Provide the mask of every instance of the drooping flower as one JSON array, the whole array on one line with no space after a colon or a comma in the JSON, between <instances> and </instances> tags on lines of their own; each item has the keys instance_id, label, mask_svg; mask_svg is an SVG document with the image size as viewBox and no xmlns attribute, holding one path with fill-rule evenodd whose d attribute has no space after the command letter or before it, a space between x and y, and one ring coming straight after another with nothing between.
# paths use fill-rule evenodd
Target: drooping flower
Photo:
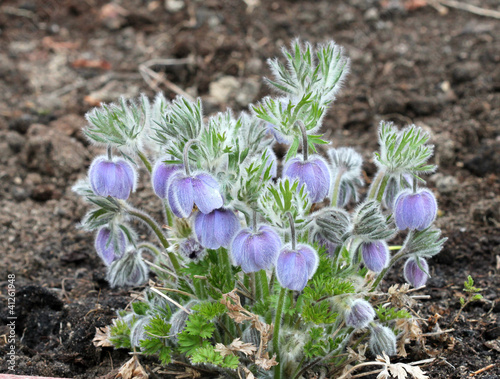
<instances>
[{"instance_id":1,"label":"drooping flower","mask_svg":"<svg viewBox=\"0 0 500 379\"><path fill-rule=\"evenodd\" d=\"M361 244L362 257L366 267L371 270L377 273L381 272L385 268L386 268L389 262L390 255L388 246L386 242L381 240Z\"/></svg>"},{"instance_id":2,"label":"drooping flower","mask_svg":"<svg viewBox=\"0 0 500 379\"><path fill-rule=\"evenodd\" d=\"M141 251L132 250L125 253L123 257L115 261L109 266L106 278L112 288L122 286L139 286L145 283L148 278L149 269L145 262L143 261Z\"/></svg>"},{"instance_id":3,"label":"drooping flower","mask_svg":"<svg viewBox=\"0 0 500 379\"><path fill-rule=\"evenodd\" d=\"M327 165L323 159L317 155L312 155L307 161L303 161L301 157L297 157L292 159L287 162L283 170L283 175L293 179L298 179L300 188L305 185L310 199L314 203L322 201L328 194L330 187L330 172Z\"/></svg>"},{"instance_id":4,"label":"drooping flower","mask_svg":"<svg viewBox=\"0 0 500 379\"><path fill-rule=\"evenodd\" d=\"M277 278L281 286L296 291L302 291L305 287L308 281L314 274L318 266L319 262L318 256L315 250L311 247L307 245L299 244L294 251L289 244L281 250L276 263L276 270Z\"/></svg>"},{"instance_id":5,"label":"drooping flower","mask_svg":"<svg viewBox=\"0 0 500 379\"><path fill-rule=\"evenodd\" d=\"M118 229L115 236L111 235L111 230L107 227L101 227L97 233L95 241L95 248L99 256L104 262L106 266L110 266L115 260L120 259L123 255L126 249L126 237L124 232L120 229Z\"/></svg>"},{"instance_id":6,"label":"drooping flower","mask_svg":"<svg viewBox=\"0 0 500 379\"><path fill-rule=\"evenodd\" d=\"M345 321L347 326L352 327L358 329L365 328L368 324L374 320L375 316L375 312L373 308L369 302L365 300L361 299L355 299L352 304L350 308L345 312Z\"/></svg>"},{"instance_id":7,"label":"drooping flower","mask_svg":"<svg viewBox=\"0 0 500 379\"><path fill-rule=\"evenodd\" d=\"M96 195L105 197L110 196L125 200L129 197L130 193L135 191L137 176L136 172L132 165L124 159L114 157L110 160L105 156L96 157L89 168L89 177L91 188Z\"/></svg>"},{"instance_id":8,"label":"drooping flower","mask_svg":"<svg viewBox=\"0 0 500 379\"><path fill-rule=\"evenodd\" d=\"M404 276L407 282L416 288L422 287L426 282L428 278L429 267L427 261L423 258L418 258L418 263L416 257L410 257L406 262L404 268Z\"/></svg>"},{"instance_id":9,"label":"drooping flower","mask_svg":"<svg viewBox=\"0 0 500 379\"><path fill-rule=\"evenodd\" d=\"M164 157L166 158L159 159L155 164L153 168L151 177L153 189L156 195L164 200L167 196L167 187L168 181L173 174L178 171L182 169L183 166L178 164L165 164L164 161L168 158Z\"/></svg>"},{"instance_id":10,"label":"drooping flower","mask_svg":"<svg viewBox=\"0 0 500 379\"><path fill-rule=\"evenodd\" d=\"M396 337L391 329L387 327L376 324L371 327L371 334L369 342L369 346L371 351L376 355L383 355L384 352L389 356L395 355L397 351L396 344Z\"/></svg>"},{"instance_id":11,"label":"drooping flower","mask_svg":"<svg viewBox=\"0 0 500 379\"><path fill-rule=\"evenodd\" d=\"M405 174L398 176L391 176L388 182L384 192L383 198L384 204L388 209L392 211L394 207L394 202L401 191L401 190L408 189L412 187L413 177L411 174Z\"/></svg>"},{"instance_id":12,"label":"drooping flower","mask_svg":"<svg viewBox=\"0 0 500 379\"><path fill-rule=\"evenodd\" d=\"M411 230L422 230L430 226L436 217L437 211L437 202L432 192L427 189L419 189L415 194L410 190L405 190L398 195L394 204L394 212L396 225L400 230L404 230L408 228Z\"/></svg>"},{"instance_id":13,"label":"drooping flower","mask_svg":"<svg viewBox=\"0 0 500 379\"><path fill-rule=\"evenodd\" d=\"M270 227L262 224L257 231L253 231L249 228L241 229L234 238L231 247L231 251L235 265L240 265L244 273L256 272L262 269L266 270L271 268L276 261L281 247L281 240L278 234Z\"/></svg>"},{"instance_id":14,"label":"drooping flower","mask_svg":"<svg viewBox=\"0 0 500 379\"><path fill-rule=\"evenodd\" d=\"M198 240L203 247L210 249L217 249L221 247L228 247L235 234L237 233L241 226L238 217L231 210L223 208L218 208L207 214L200 212L196 214L194 219L195 231Z\"/></svg>"},{"instance_id":15,"label":"drooping flower","mask_svg":"<svg viewBox=\"0 0 500 379\"><path fill-rule=\"evenodd\" d=\"M223 199L219 189L219 185L215 178L206 173L199 173L195 175L185 175L182 171L178 171L172 174L167 186L167 195L169 204L172 211L177 217L183 218L191 216L194 204L197 206L201 213L207 214L223 206Z\"/></svg>"},{"instance_id":16,"label":"drooping flower","mask_svg":"<svg viewBox=\"0 0 500 379\"><path fill-rule=\"evenodd\" d=\"M179 253L187 259L195 261L201 260L205 255L205 250L197 240L193 237L189 237L180 242L178 249Z\"/></svg>"}]
</instances>

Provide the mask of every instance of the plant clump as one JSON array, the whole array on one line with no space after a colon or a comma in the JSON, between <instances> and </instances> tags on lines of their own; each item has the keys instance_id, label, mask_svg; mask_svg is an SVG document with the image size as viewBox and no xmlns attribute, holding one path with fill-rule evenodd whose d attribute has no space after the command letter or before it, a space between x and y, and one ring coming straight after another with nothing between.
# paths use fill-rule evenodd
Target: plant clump
<instances>
[{"instance_id":1,"label":"plant clump","mask_svg":"<svg viewBox=\"0 0 500 379\"><path fill-rule=\"evenodd\" d=\"M363 191L362 156L351 147L329 148L324 157L316 147L327 144L321 132L326 111L331 107L349 71L349 61L342 48L332 42L315 46L294 41L290 50L283 49L285 64L277 59L268 60L274 77L266 80L279 97L266 97L236 117L230 109L204 119L201 99L191 102L179 96L170 103L161 93L151 102L144 94L136 101L121 99L118 104L103 105L89 112L85 133L89 140L108 149L107 156L97 157L90 167L88 178L73 187L92 207L80 224L84 229L97 233L95 247L107 268L107 278L111 286L145 286L141 296L107 328L106 339L110 345L157 357L161 366L178 359L200 370L216 371L228 377L299 378L308 370L327 367L334 376L348 373L354 348L360 358L366 348L387 361L407 339L399 321L411 319L408 303L400 302L397 294L380 292L379 284L395 263L405 260L404 277L413 287L422 287L430 275L427 259L439 253L445 240L433 225L438 206L432 192L424 187L424 176L437 168L428 162L433 152L429 134L413 124L402 129L382 121L378 131L380 149L374 156L378 171L367 190ZM135 191L138 172L148 175L165 220L158 221L129 202L129 196ZM151 241L140 240L134 230L138 220L151 230ZM272 149L275 142L288 144L286 156L279 163ZM405 239L398 247L390 243L400 233ZM127 364L139 365L139 355Z\"/></svg>"}]
</instances>

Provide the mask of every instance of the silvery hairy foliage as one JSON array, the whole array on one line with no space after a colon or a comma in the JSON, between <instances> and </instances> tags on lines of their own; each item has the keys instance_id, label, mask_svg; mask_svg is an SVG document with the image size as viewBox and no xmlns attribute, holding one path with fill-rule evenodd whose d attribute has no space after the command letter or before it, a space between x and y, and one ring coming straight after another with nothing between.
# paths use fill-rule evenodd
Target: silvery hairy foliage
<instances>
[{"instance_id":1,"label":"silvery hairy foliage","mask_svg":"<svg viewBox=\"0 0 500 379\"><path fill-rule=\"evenodd\" d=\"M91 207L80 223L84 230L95 233L95 251L105 264L110 287L140 287L143 296L122 312L109 328L108 340L117 348L126 348L157 357L160 365L168 365L174 358L194 367L219 373L225 377L300 378L307 371L326 365L337 375L351 362L344 359L347 349L367 343L372 354L397 355L397 320L412 317L409 309L397 303L375 308L374 301L390 297L379 290L379 284L395 263L406 262L399 277L420 288L432 273L426 260L441 251L445 239L433 224L437 213L437 202L421 176L436 170L428 161L434 152L427 132L412 124L402 129L383 121L378 130L380 150L374 154L378 170L369 187L364 189L363 160L358 147L317 148L331 143L322 139L324 130L330 127L325 118L346 78L350 63L342 48L332 41L315 46L295 40L289 49L283 48L283 59L268 60L273 76L265 79L277 96L268 96L238 115L230 110L204 116L202 100L190 101L179 96L171 101L159 93L152 102L142 94L138 100L119 99L116 104L104 105L88 112L85 134L91 142L108 149L91 164L87 178L75 184L74 189ZM152 184L161 221L132 205L138 181ZM278 160L273 149L275 142L289 144L285 158ZM150 238L143 240L136 231L138 222L149 228ZM391 241L398 235L404 235L404 244L396 247Z\"/></svg>"}]
</instances>

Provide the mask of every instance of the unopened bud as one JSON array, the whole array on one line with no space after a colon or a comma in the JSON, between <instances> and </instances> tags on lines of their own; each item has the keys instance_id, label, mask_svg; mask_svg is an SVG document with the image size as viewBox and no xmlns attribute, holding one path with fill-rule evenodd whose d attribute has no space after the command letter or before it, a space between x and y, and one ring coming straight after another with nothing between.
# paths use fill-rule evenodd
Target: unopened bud
<instances>
[{"instance_id":1,"label":"unopened bud","mask_svg":"<svg viewBox=\"0 0 500 379\"><path fill-rule=\"evenodd\" d=\"M407 282L416 288L424 286L428 278L429 267L427 262L424 258L420 258L410 257L406 262L404 268L404 276Z\"/></svg>"},{"instance_id":2,"label":"unopened bud","mask_svg":"<svg viewBox=\"0 0 500 379\"><path fill-rule=\"evenodd\" d=\"M389 356L395 355L397 351L396 344L396 337L391 329L387 327L376 324L372 324L371 330L371 334L369 342L369 346L371 351L376 355L381 355L385 352Z\"/></svg>"},{"instance_id":3,"label":"unopened bud","mask_svg":"<svg viewBox=\"0 0 500 379\"><path fill-rule=\"evenodd\" d=\"M345 321L347 326L352 327L358 329L365 328L369 323L373 321L375 316L375 312L373 308L370 303L365 300L361 299L356 299L351 305L350 309L345 312Z\"/></svg>"}]
</instances>

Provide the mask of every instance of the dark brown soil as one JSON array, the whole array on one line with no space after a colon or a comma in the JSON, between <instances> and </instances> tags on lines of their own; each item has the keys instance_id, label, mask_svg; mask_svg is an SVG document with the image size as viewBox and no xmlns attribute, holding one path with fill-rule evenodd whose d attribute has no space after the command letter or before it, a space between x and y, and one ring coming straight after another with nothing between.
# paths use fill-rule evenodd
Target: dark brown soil
<instances>
[{"instance_id":1,"label":"dark brown soil","mask_svg":"<svg viewBox=\"0 0 500 379\"><path fill-rule=\"evenodd\" d=\"M496 363L476 378L499 378L500 322L500 232L500 21L454 9L442 16L432 6L417 6L423 2L398 0L292 1L264 1L252 11L243 0L170 1L122 0L109 4L102 0L3 0L0 5L0 272L2 326L7 322L7 274L15 274L16 293L17 374L91 378L108 374L129 359L127 352L96 348L91 343L97 326L105 326L132 298L127 290L111 290L104 280L105 269L93 251L93 237L76 228L86 206L69 189L76 180L84 176L95 149L87 145L79 130L85 124L84 113L101 101L115 101L120 94L132 98L143 92L151 96L156 92L139 75L139 65L154 58L174 59L189 58L190 63L150 66L191 95L203 97L206 114L230 107L237 110L269 93L261 78L269 73L265 59L279 55L280 48L298 36L313 43L335 39L352 59L350 77L326 120L327 136L334 146L352 146L365 153L367 177L374 175L371 152L376 148L376 130L380 119L392 120L401 126L412 122L432 130L439 170L427 182L438 196L441 212L437 224L449 239L442 253L431 261L432 277L423 293L431 296L417 308L426 323L424 333L453 328L450 333L427 337L427 350L409 347L409 361L436 357L435 361L425 368L432 378L461 378ZM466 275L472 275L485 300L468 305L456 323L451 325L460 307L459 300ZM0 339L0 372L7 372L7 345ZM499 11L497 0L470 0L472 4ZM399 266L386 281L402 283L403 279ZM172 98L176 95L160 82L157 86ZM228 92L224 97L211 83L216 83ZM181 10L165 9L177 3L185 6ZM7 327L0 326L0 335L8 333ZM144 193L136 202L150 198Z\"/></svg>"}]
</instances>

